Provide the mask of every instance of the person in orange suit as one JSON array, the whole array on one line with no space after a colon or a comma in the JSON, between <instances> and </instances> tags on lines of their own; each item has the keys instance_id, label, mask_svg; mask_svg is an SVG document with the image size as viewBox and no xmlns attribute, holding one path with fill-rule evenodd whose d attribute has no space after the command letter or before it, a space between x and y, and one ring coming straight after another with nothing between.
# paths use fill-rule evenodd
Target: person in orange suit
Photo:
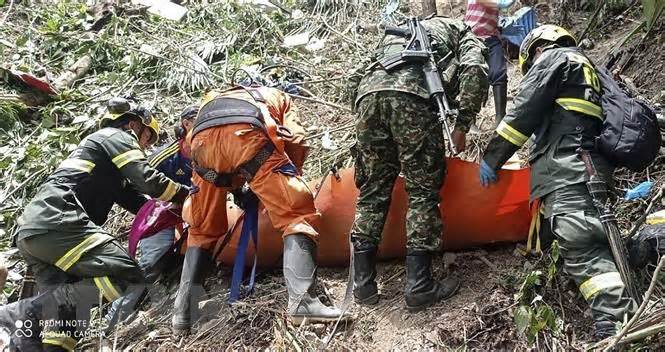
<instances>
[{"instance_id":1,"label":"person in orange suit","mask_svg":"<svg viewBox=\"0 0 665 352\"><path fill-rule=\"evenodd\" d=\"M287 310L290 320L297 324L306 318L310 321L334 321L342 314L339 309L325 306L314 293L316 273L315 256L318 234L316 224L320 216L314 206L312 193L300 175L307 151L304 128L300 124L299 116L288 95L276 89L262 86L244 87L240 86L223 91L212 91L205 95L196 121L189 135L193 168L193 191L183 207L183 217L190 226L186 253L171 326L176 334L189 333L198 303L205 294L202 285L206 275L206 268L213 266L212 251L220 237L227 232L226 198L227 192L241 187L245 182L265 208L274 227L282 231L284 244L283 269L289 297Z\"/></svg>"}]
</instances>

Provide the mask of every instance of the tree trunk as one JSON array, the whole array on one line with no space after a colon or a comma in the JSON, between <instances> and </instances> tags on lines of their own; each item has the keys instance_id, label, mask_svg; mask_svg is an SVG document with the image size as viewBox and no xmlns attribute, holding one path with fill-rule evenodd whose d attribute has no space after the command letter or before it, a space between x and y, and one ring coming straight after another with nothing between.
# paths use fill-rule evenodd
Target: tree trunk
<instances>
[{"instance_id":1,"label":"tree trunk","mask_svg":"<svg viewBox=\"0 0 665 352\"><path fill-rule=\"evenodd\" d=\"M58 90L60 90L72 87L77 80L83 77L87 73L91 66L92 60L90 56L86 55L77 60L77 61L55 80L54 85Z\"/></svg>"}]
</instances>

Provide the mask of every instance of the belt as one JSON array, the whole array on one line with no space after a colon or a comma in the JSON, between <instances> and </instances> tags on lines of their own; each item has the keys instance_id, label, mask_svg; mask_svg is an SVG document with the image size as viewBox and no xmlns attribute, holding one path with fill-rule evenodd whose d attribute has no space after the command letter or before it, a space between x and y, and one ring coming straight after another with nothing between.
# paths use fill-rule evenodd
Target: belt
<instances>
[{"instance_id":1,"label":"belt","mask_svg":"<svg viewBox=\"0 0 665 352\"><path fill-rule=\"evenodd\" d=\"M211 183L218 187L231 187L233 178L237 175L241 176L248 182L250 182L258 171L262 164L268 159L275 149L274 145L272 143L268 142L249 160L241 165L234 171L227 173L216 172L216 170L203 167L197 165L196 162L192 161L193 167L195 172L206 181Z\"/></svg>"}]
</instances>

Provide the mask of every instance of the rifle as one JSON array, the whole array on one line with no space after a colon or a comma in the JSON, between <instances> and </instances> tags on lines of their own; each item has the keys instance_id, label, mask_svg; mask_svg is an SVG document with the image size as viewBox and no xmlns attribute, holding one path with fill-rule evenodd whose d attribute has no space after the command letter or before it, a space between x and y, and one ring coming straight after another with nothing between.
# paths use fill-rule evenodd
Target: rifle
<instances>
[{"instance_id":1,"label":"rifle","mask_svg":"<svg viewBox=\"0 0 665 352\"><path fill-rule=\"evenodd\" d=\"M608 192L606 184L598 175L588 150L579 149L578 152L585 165L589 179L586 184L594 204L599 214L601 222L606 233L617 268L628 293L636 302L640 306L642 298L638 291L628 264L628 260L627 249L618 227L615 215L606 204L608 199Z\"/></svg>"},{"instance_id":2,"label":"rifle","mask_svg":"<svg viewBox=\"0 0 665 352\"><path fill-rule=\"evenodd\" d=\"M379 63L387 72L408 63L417 63L422 65L425 82L430 98L436 102L438 109L438 119L442 126L444 135L448 142L452 155L458 154L451 136L451 131L446 118L451 117L456 118L458 114L458 109L451 109L447 100L445 92L441 78L437 68L429 36L426 29L421 25L417 17L412 17L407 20L408 25L408 29L404 29L396 27L387 26L385 29L385 35L393 35L409 39L404 49L400 52L382 59Z\"/></svg>"}]
</instances>

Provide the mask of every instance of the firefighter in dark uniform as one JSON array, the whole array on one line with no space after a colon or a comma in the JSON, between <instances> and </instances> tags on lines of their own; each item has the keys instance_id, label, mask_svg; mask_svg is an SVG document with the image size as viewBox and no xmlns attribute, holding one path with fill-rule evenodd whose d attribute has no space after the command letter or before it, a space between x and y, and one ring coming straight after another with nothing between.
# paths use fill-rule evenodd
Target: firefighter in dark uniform
<instances>
[{"instance_id":1,"label":"firefighter in dark uniform","mask_svg":"<svg viewBox=\"0 0 665 352\"><path fill-rule=\"evenodd\" d=\"M183 110L180 115L180 124L174 128L176 140L161 147L148 157L148 164L174 181L182 185L191 186L192 169L190 157L190 147L185 137L197 115L199 109L199 105L192 105ZM141 239L138 245L140 252L138 263L145 276L146 284L153 284L163 272L172 268L168 267L168 261L160 260L174 245L176 233L176 225L162 230L149 237ZM111 320L121 303L132 304L134 300L130 297L124 300L117 299L107 313L107 320Z\"/></svg>"},{"instance_id":2,"label":"firefighter in dark uniform","mask_svg":"<svg viewBox=\"0 0 665 352\"><path fill-rule=\"evenodd\" d=\"M564 263L564 270L576 281L582 295L590 304L597 337L602 338L616 333L616 322L623 321L634 313L637 304L628 295L615 264L605 232L586 186L588 178L583 161L578 156L578 149L582 148L589 151L599 174L609 184L612 178L613 168L605 158L594 150L594 141L601 131L603 119L600 97L601 87L593 64L577 46L575 38L560 26L546 25L535 29L524 40L520 49L519 64L524 75L514 106L499 125L484 154L480 170L481 183L486 186L496 180L496 171L535 133L536 139L530 156L531 172L531 199L541 199L542 211L559 243Z\"/></svg>"},{"instance_id":3,"label":"firefighter in dark uniform","mask_svg":"<svg viewBox=\"0 0 665 352\"><path fill-rule=\"evenodd\" d=\"M33 340L40 335L43 349L48 351L73 350L87 323L91 306L102 297L111 302L129 292L144 290L144 278L137 264L115 238L101 227L106 221L114 203L135 214L146 200L144 194L166 201L181 203L188 193L188 188L172 181L148 165L143 149L157 141L159 132L157 122L148 110L121 98L114 98L109 103L109 111L100 122L101 129L83 139L78 146L58 167L40 188L36 195L26 207L18 222L17 245L21 254L34 271L40 295L13 303L0 309L0 320L5 327L20 318L23 326L31 325L32 346L23 348L32 350L38 346ZM14 341L20 350L21 341ZM132 311L118 312L127 315Z\"/></svg>"}]
</instances>

